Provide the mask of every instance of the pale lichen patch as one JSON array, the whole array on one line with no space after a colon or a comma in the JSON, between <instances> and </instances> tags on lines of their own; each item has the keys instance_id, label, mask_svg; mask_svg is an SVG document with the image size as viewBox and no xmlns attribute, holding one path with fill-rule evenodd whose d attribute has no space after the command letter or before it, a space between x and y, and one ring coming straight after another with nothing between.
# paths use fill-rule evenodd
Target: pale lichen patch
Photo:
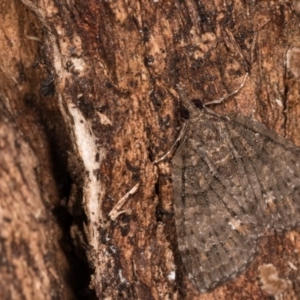
<instances>
[{"instance_id":1,"label":"pale lichen patch","mask_svg":"<svg viewBox=\"0 0 300 300\"><path fill-rule=\"evenodd\" d=\"M262 284L262 288L266 293L275 297L275 299L280 299L281 295L289 288L291 284L290 281L279 278L278 273L274 265L272 264L264 264L259 267L260 277L260 279Z\"/></svg>"}]
</instances>

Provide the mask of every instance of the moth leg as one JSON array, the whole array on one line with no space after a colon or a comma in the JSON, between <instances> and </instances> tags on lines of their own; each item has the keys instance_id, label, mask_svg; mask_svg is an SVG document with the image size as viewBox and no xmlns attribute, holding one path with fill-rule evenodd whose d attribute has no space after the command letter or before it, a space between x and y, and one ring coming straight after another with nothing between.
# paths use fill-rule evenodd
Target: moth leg
<instances>
[{"instance_id":1,"label":"moth leg","mask_svg":"<svg viewBox=\"0 0 300 300\"><path fill-rule=\"evenodd\" d=\"M185 136L188 129L188 123L186 122L181 129L179 134L177 138L169 150L161 157L154 161L154 164L156 164L164 160L169 156L173 157L175 150L176 150L178 145L181 141L184 136Z\"/></svg>"}]
</instances>

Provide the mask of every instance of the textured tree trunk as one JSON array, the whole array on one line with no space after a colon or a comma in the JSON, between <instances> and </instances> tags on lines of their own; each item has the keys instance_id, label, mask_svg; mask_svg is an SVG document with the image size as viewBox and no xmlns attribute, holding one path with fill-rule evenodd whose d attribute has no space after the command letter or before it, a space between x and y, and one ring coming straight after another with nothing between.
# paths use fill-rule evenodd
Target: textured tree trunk
<instances>
[{"instance_id":1,"label":"textured tree trunk","mask_svg":"<svg viewBox=\"0 0 300 300\"><path fill-rule=\"evenodd\" d=\"M199 98L203 103L226 96L238 88L248 72L249 77L239 92L214 108L217 113L224 115L230 112L251 116L300 146L299 99L299 1L169 1L112 1L0 0L1 7L0 56L0 133L1 137L0 194L1 249L0 286L1 299L166 299L266 299L270 296L284 295L285 299L296 299L299 293L299 265L300 235L294 231L262 239L257 257L241 275L205 294L199 294L189 281L178 251L173 210L172 185L169 159L157 164L153 163L171 148L179 133L182 122L179 96L175 88L179 82L190 99Z\"/></svg>"}]
</instances>

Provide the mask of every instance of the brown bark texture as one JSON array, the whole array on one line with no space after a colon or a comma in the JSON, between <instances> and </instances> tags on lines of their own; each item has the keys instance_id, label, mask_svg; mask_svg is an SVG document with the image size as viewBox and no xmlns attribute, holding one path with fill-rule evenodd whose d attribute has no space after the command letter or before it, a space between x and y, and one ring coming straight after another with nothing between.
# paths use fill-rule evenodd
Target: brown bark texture
<instances>
[{"instance_id":1,"label":"brown bark texture","mask_svg":"<svg viewBox=\"0 0 300 300\"><path fill-rule=\"evenodd\" d=\"M249 76L240 92L213 108L218 114L225 115L231 112L253 117L283 136L300 146L299 98L300 56L300 1L293 0L255 1L184 0L180 1L18 0L10 1L0 0L1 29L0 34L0 137L0 198L1 245L0 286L0 299L267 299L271 296L284 299L297 299L300 293L299 276L300 235L297 230L262 238L258 254L248 268L235 278L207 293L200 294L189 281L178 251L174 218L170 159L157 164L153 163L171 148L182 126L181 106L176 86L179 82L190 99L200 99L205 103L231 93L238 88L248 72Z\"/></svg>"}]
</instances>

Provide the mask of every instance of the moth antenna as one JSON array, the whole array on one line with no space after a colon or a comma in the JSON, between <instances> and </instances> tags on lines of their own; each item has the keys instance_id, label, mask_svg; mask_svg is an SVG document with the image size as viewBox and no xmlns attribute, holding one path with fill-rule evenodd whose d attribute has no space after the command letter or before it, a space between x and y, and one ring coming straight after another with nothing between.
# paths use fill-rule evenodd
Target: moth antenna
<instances>
[{"instance_id":1,"label":"moth antenna","mask_svg":"<svg viewBox=\"0 0 300 300\"><path fill-rule=\"evenodd\" d=\"M211 101L205 104L204 103L204 107L206 107L212 105L219 104L221 103L230 97L238 93L239 93L239 92L244 86L247 79L249 75L249 73L246 73L242 82L240 86L235 90L229 94L226 95L219 99Z\"/></svg>"}]
</instances>

